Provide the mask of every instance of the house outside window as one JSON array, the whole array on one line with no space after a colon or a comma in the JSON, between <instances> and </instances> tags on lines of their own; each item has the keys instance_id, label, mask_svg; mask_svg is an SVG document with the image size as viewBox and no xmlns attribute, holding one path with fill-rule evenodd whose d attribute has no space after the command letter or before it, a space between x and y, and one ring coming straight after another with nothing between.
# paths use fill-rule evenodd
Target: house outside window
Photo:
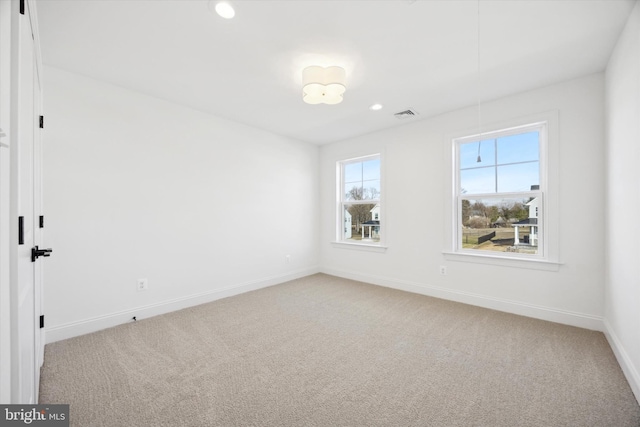
<instances>
[{"instance_id":1,"label":"house outside window","mask_svg":"<svg viewBox=\"0 0 640 427\"><path fill-rule=\"evenodd\" d=\"M340 242L368 245L379 245L381 240L382 215L381 210L381 175L380 154L350 159L338 162L339 182L339 228L339 234L338 238Z\"/></svg>"},{"instance_id":2,"label":"house outside window","mask_svg":"<svg viewBox=\"0 0 640 427\"><path fill-rule=\"evenodd\" d=\"M455 167L454 176L455 207L454 234L455 238L454 251L460 253L472 253L490 256L504 256L520 258L544 258L543 241L545 187L546 179L543 166L547 129L546 122L541 122L482 134L481 138L476 135L454 139Z\"/></svg>"}]
</instances>

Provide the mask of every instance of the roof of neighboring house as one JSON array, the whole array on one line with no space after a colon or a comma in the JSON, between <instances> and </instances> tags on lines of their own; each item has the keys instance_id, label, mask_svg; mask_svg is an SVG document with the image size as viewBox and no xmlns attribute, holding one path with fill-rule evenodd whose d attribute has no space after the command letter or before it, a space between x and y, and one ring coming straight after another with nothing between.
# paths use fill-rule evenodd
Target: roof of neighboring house
<instances>
[{"instance_id":1,"label":"roof of neighboring house","mask_svg":"<svg viewBox=\"0 0 640 427\"><path fill-rule=\"evenodd\" d=\"M369 221L368 221L362 224L363 225L380 225L380 221L378 220L371 220Z\"/></svg>"},{"instance_id":2,"label":"roof of neighboring house","mask_svg":"<svg viewBox=\"0 0 640 427\"><path fill-rule=\"evenodd\" d=\"M512 224L513 226L524 225L537 225L538 223L538 219L536 218L528 218L514 223Z\"/></svg>"}]
</instances>

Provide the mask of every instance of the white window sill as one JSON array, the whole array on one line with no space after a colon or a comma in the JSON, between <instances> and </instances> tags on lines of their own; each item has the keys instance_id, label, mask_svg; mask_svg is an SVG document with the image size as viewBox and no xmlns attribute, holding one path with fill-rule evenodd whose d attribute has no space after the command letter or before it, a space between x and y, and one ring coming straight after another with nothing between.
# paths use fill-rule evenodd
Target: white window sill
<instances>
[{"instance_id":1,"label":"white window sill","mask_svg":"<svg viewBox=\"0 0 640 427\"><path fill-rule=\"evenodd\" d=\"M350 249L363 251L383 253L387 251L387 247L379 244L354 243L350 243L338 241L330 242L333 247L337 248L346 249Z\"/></svg>"},{"instance_id":2,"label":"white window sill","mask_svg":"<svg viewBox=\"0 0 640 427\"><path fill-rule=\"evenodd\" d=\"M560 267L562 263L553 261L538 259L525 259L527 258L490 255L455 252L445 252L443 254L447 260L453 261L477 263L488 265L493 265L520 268L548 271L559 271Z\"/></svg>"}]
</instances>

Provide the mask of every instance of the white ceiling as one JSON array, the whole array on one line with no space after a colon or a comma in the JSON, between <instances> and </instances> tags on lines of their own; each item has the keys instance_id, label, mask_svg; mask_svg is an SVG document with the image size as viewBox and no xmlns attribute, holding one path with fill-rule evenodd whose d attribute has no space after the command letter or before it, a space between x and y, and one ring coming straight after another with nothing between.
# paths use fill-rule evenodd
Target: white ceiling
<instances>
[{"instance_id":1,"label":"white ceiling","mask_svg":"<svg viewBox=\"0 0 640 427\"><path fill-rule=\"evenodd\" d=\"M231 1L237 13L234 19L226 20L209 11L207 0L105 0L77 1L44 0L37 2L43 63L304 141L323 144L383 129L477 103L478 95L485 101L602 70L636 0L481 0L479 7L475 0L243 1ZM340 65L347 70L347 89L343 103L336 105L306 105L301 96L301 70L307 65ZM411 107L421 116L400 121L392 115ZM478 15L480 26L480 76L478 80ZM367 108L377 101L385 106L378 112Z\"/></svg>"}]
</instances>

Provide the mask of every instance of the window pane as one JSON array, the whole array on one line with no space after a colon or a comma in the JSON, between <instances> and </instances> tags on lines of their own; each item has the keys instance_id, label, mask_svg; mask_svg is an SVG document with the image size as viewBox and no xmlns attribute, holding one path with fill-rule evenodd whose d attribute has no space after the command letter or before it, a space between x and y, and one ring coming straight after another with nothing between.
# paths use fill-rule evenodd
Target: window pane
<instances>
[{"instance_id":1,"label":"window pane","mask_svg":"<svg viewBox=\"0 0 640 427\"><path fill-rule=\"evenodd\" d=\"M495 167L486 167L488 168L483 168L463 170L460 171L460 176L461 194L495 193Z\"/></svg>"},{"instance_id":2,"label":"window pane","mask_svg":"<svg viewBox=\"0 0 640 427\"><path fill-rule=\"evenodd\" d=\"M535 186L539 186L539 163L536 162L503 166L497 166L498 174L498 192L517 192L534 190L540 187L533 187Z\"/></svg>"},{"instance_id":3,"label":"window pane","mask_svg":"<svg viewBox=\"0 0 640 427\"><path fill-rule=\"evenodd\" d=\"M368 181L364 181L363 184L364 189L363 196L363 200L380 199L380 180L370 180Z\"/></svg>"},{"instance_id":4,"label":"window pane","mask_svg":"<svg viewBox=\"0 0 640 427\"><path fill-rule=\"evenodd\" d=\"M362 162L356 163L349 163L344 165L344 182L347 183L362 182Z\"/></svg>"},{"instance_id":5,"label":"window pane","mask_svg":"<svg viewBox=\"0 0 640 427\"><path fill-rule=\"evenodd\" d=\"M348 206L345 205L343 211L343 221L344 225L343 230L343 239L351 239L353 233L352 226L352 217L348 210Z\"/></svg>"},{"instance_id":6,"label":"window pane","mask_svg":"<svg viewBox=\"0 0 640 427\"><path fill-rule=\"evenodd\" d=\"M534 132L531 132L504 137L497 140L498 160L498 164L503 164L530 161L539 161L539 131Z\"/></svg>"},{"instance_id":7,"label":"window pane","mask_svg":"<svg viewBox=\"0 0 640 427\"><path fill-rule=\"evenodd\" d=\"M530 191L539 188L540 181L539 160L539 130L500 138L459 144L460 184L461 194L476 194L485 193Z\"/></svg>"},{"instance_id":8,"label":"window pane","mask_svg":"<svg viewBox=\"0 0 640 427\"><path fill-rule=\"evenodd\" d=\"M491 139L491 140L476 141L468 143L460 144L459 152L460 158L460 169L473 168L483 166L490 166L495 164L495 140ZM480 162L477 161L479 157Z\"/></svg>"},{"instance_id":9,"label":"window pane","mask_svg":"<svg viewBox=\"0 0 640 427\"><path fill-rule=\"evenodd\" d=\"M345 183L344 196L344 200L363 200L363 192L362 181L357 183Z\"/></svg>"},{"instance_id":10,"label":"window pane","mask_svg":"<svg viewBox=\"0 0 640 427\"><path fill-rule=\"evenodd\" d=\"M362 179L365 180L380 180L380 158L375 159L366 161L362 163L362 168L363 172Z\"/></svg>"},{"instance_id":11,"label":"window pane","mask_svg":"<svg viewBox=\"0 0 640 427\"><path fill-rule=\"evenodd\" d=\"M539 230L541 219L540 215L542 211L539 197L532 198L502 198L478 199L462 198L460 204L460 217L459 242L460 248L483 251L537 254Z\"/></svg>"},{"instance_id":12,"label":"window pane","mask_svg":"<svg viewBox=\"0 0 640 427\"><path fill-rule=\"evenodd\" d=\"M380 242L380 228L381 224L380 217L380 204L344 204L343 219L344 226L343 235L343 239L349 241L358 241L363 243L370 242Z\"/></svg>"},{"instance_id":13,"label":"window pane","mask_svg":"<svg viewBox=\"0 0 640 427\"><path fill-rule=\"evenodd\" d=\"M344 165L344 200L376 200L380 198L380 158L375 159L362 162L350 163Z\"/></svg>"}]
</instances>

